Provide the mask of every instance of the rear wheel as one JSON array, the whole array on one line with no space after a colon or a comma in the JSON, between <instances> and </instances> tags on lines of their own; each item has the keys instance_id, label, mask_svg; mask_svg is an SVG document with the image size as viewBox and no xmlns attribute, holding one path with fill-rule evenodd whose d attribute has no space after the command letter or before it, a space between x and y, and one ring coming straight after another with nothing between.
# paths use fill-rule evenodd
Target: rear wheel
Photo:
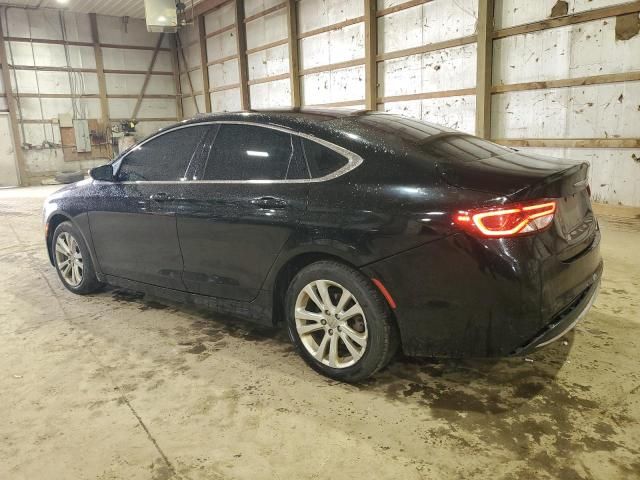
<instances>
[{"instance_id":1,"label":"rear wheel","mask_svg":"<svg viewBox=\"0 0 640 480\"><path fill-rule=\"evenodd\" d=\"M341 381L354 382L366 379L387 364L397 349L398 337L389 308L382 297L369 280L356 270L339 263L330 261L321 261L304 268L292 281L287 294L287 318L289 334L301 355L310 366L322 374Z\"/></svg>"},{"instance_id":2,"label":"rear wheel","mask_svg":"<svg viewBox=\"0 0 640 480\"><path fill-rule=\"evenodd\" d=\"M103 285L97 278L88 249L82 238L79 231L69 222L63 222L56 229L53 237L52 244L55 266L59 277L66 288L76 294L85 294L92 293L100 289Z\"/></svg>"}]
</instances>

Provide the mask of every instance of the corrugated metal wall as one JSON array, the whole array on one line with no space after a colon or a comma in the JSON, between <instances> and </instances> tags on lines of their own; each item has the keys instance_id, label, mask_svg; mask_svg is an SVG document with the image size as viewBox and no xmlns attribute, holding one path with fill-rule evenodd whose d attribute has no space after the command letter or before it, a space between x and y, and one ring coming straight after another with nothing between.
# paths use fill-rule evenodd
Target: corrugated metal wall
<instances>
[{"instance_id":1,"label":"corrugated metal wall","mask_svg":"<svg viewBox=\"0 0 640 480\"><path fill-rule=\"evenodd\" d=\"M538 2L519 0L377 0L375 17L377 22L377 49L375 53L377 70L377 109L412 116L472 133L476 132L476 81L479 62L477 41L479 2L495 3L489 41L493 54L490 95L491 139L525 150L590 162L594 197L601 202L640 206L640 37L638 33L640 2L617 0L542 0ZM366 75L366 0L301 0L295 1L301 106L365 107ZM287 19L288 0L244 0L243 32L246 36L250 108L286 107L292 104L289 60L290 30ZM236 110L242 108L234 2L228 2L205 14L206 54L212 111ZM206 111L197 25L181 34L200 113ZM195 104L183 73L182 89L185 115L195 114Z\"/></svg>"}]
</instances>

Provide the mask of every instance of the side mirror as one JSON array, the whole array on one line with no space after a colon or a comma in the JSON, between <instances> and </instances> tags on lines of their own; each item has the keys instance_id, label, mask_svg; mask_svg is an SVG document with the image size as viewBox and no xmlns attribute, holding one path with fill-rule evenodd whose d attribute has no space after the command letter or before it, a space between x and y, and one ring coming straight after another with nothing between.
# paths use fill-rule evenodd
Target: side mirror
<instances>
[{"instance_id":1,"label":"side mirror","mask_svg":"<svg viewBox=\"0 0 640 480\"><path fill-rule=\"evenodd\" d=\"M108 182L114 181L114 177L113 168L111 164L106 164L93 168L89 170L89 174L92 179L102 181L110 181Z\"/></svg>"}]
</instances>

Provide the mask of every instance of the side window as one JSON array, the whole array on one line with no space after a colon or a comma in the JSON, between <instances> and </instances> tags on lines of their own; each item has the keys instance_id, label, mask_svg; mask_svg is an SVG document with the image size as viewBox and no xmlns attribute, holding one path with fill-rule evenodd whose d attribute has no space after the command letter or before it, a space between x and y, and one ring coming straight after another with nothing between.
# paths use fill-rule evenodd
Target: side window
<instances>
[{"instance_id":1,"label":"side window","mask_svg":"<svg viewBox=\"0 0 640 480\"><path fill-rule=\"evenodd\" d=\"M197 151L197 147L209 130L208 126L203 125L178 129L161 135L151 140L130 152L122 161L118 174L118 180L123 181L177 181L184 178L187 169Z\"/></svg>"},{"instance_id":2,"label":"side window","mask_svg":"<svg viewBox=\"0 0 640 480\"><path fill-rule=\"evenodd\" d=\"M306 173L298 166L303 160L295 151L293 138L290 134L269 128L248 125L222 124L215 140L214 146L206 162L203 180L279 180L299 178Z\"/></svg>"},{"instance_id":3,"label":"side window","mask_svg":"<svg viewBox=\"0 0 640 480\"><path fill-rule=\"evenodd\" d=\"M326 176L338 170L346 165L349 161L345 157L331 149L311 140L306 139L302 139L303 150L308 163L312 178L318 178Z\"/></svg>"}]
</instances>

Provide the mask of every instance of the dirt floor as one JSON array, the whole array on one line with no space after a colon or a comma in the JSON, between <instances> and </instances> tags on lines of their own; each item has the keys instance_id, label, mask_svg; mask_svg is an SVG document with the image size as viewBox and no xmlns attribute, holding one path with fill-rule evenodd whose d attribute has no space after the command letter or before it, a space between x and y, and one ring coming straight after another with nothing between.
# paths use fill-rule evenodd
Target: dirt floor
<instances>
[{"instance_id":1,"label":"dirt floor","mask_svg":"<svg viewBox=\"0 0 640 480\"><path fill-rule=\"evenodd\" d=\"M136 295L111 289L90 297L76 297L63 288L46 257L41 220L42 199L53 189L42 187L0 191L0 479L293 479L354 478L399 479L618 479L640 479L640 221L601 217L605 271L602 291L593 310L564 343L557 343L525 359L493 361L431 361L400 358L368 384L357 386L341 384L317 375L298 358L284 334L180 306L143 299Z\"/></svg>"}]
</instances>

